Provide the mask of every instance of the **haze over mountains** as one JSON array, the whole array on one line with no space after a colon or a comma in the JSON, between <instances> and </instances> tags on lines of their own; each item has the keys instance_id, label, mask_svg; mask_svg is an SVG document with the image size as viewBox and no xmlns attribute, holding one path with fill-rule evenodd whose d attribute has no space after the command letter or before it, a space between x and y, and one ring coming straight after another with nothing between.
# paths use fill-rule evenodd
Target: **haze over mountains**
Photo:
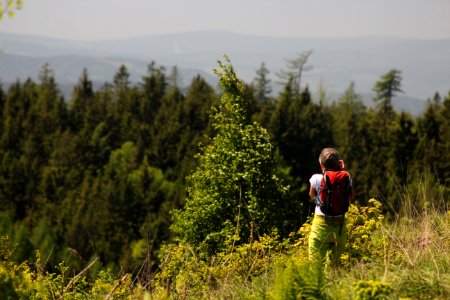
<instances>
[{"instance_id":1,"label":"haze over mountains","mask_svg":"<svg viewBox=\"0 0 450 300\"><path fill-rule=\"evenodd\" d=\"M90 77L98 86L106 82L111 82L114 75L121 64L125 64L130 72L132 82L139 82L141 77L146 74L148 64L153 61L170 69L174 64L179 68L182 77L181 86L188 86L193 75L199 74L215 86L218 82L212 68L218 67L216 61L226 54L230 59L238 75L246 82L251 82L255 76L255 72L263 61L269 70L274 92L278 92L281 86L275 83L277 79L276 73L286 68L286 59L294 58L303 51L314 50L307 64L313 66L312 70L304 73L302 80L315 94L321 85L329 95L330 101L335 100L354 80L357 93L364 95L369 99L372 88L381 75L394 68L402 71L402 88L404 93L394 101L394 106L417 115L422 110L426 99L431 98L436 91L445 96L450 90L450 39L436 40L405 39L374 36L351 38L281 38L252 36L223 32L194 32L186 33L149 36L117 40L84 42L0 33L0 80L5 84L30 77L36 79L43 64L47 62L54 71L57 81L66 95L70 94L70 87L77 82L83 68L87 68Z\"/></svg>"}]
</instances>

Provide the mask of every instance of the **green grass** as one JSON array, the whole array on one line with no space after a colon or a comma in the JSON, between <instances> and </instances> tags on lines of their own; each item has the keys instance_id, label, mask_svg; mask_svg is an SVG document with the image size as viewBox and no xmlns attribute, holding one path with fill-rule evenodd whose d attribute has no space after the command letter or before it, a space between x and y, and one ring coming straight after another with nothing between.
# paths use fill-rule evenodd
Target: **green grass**
<instances>
[{"instance_id":1,"label":"green grass","mask_svg":"<svg viewBox=\"0 0 450 300\"><path fill-rule=\"evenodd\" d=\"M214 285L207 285L198 290L194 285L186 288L193 293L182 294L182 298L199 299L400 299L443 299L450 298L450 212L442 206L438 207L407 208L393 221L386 221L377 214L376 202L373 207L354 208L349 217L351 222L355 217L354 233L350 238L351 242L348 246L346 255L350 257L341 267L333 268L326 266L322 273L306 262L307 252L304 237L300 237L300 243L292 242L284 246L283 250L268 252L261 256L256 256L243 251L244 247L235 250L240 258L232 263L224 258L216 262L226 276L218 272L208 274L214 277ZM257 272L248 271L250 275L242 279L242 269L238 270L237 266L260 264L262 260L268 264ZM168 297L175 299L181 295L173 289ZM203 270L197 269L200 273L213 270L215 266L211 265ZM305 227L303 234L309 230ZM370 237L360 238L366 234ZM192 265L192 261L185 264Z\"/></svg>"},{"instance_id":2,"label":"green grass","mask_svg":"<svg viewBox=\"0 0 450 300\"><path fill-rule=\"evenodd\" d=\"M403 203L408 206L394 220L388 221L380 215L382 208L378 201L369 201L370 207L353 208L348 212L349 225L352 229L343 265L338 267L311 265L307 259L307 236L309 229L308 223L295 235L281 243L275 233L260 240L234 247L228 251L207 258L194 252L193 248L186 244L171 244L164 253L165 259L151 281L120 275L115 276L109 272L100 272L96 279L88 282L88 272L76 276L67 272L63 262L59 267L61 274L50 274L43 271L38 264L32 265L25 262L18 265L9 260L13 251L8 246L8 238L2 238L0 245L0 286L2 298L21 299L102 299L114 299L344 299L450 299L450 211L445 207L443 199L439 199L440 206L428 205L412 207L413 198Z\"/></svg>"}]
</instances>

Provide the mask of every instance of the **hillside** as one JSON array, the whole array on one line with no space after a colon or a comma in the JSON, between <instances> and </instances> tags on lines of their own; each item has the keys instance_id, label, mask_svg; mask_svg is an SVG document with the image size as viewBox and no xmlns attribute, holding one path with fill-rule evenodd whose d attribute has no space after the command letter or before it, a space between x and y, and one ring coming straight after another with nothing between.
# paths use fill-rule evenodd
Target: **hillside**
<instances>
[{"instance_id":1,"label":"hillside","mask_svg":"<svg viewBox=\"0 0 450 300\"><path fill-rule=\"evenodd\" d=\"M315 93L321 85L330 95L338 95L347 88L351 81L355 82L357 93L370 94L374 84L381 75L393 68L401 69L403 78L402 85L404 93L402 97L408 99L406 103L400 97L396 101L396 105L399 110L406 110L416 115L420 113L424 101L438 92L444 95L450 90L450 40L429 40L405 39L371 36L365 37L332 39L316 38L279 38L243 35L224 32L195 32L189 33L137 37L121 40L93 41L75 41L16 35L0 33L0 44L3 50L0 56L0 79L5 83L13 82L18 78L37 77L40 68L46 61L54 70L58 82L69 86L76 82L83 68L87 68L92 79L100 84L111 80L119 65L123 63L128 67L132 81L137 82L146 71L148 64L152 61L169 68L176 64L181 71L182 85L188 86L193 75L200 74L214 86L218 84L212 71L216 64L216 60L224 54L229 56L244 81L251 82L263 61L270 71L274 94L282 87L275 83L277 73L286 66L286 59L293 58L299 53L312 49L314 53L310 56L309 63L314 68L304 74L304 81Z\"/></svg>"},{"instance_id":2,"label":"hillside","mask_svg":"<svg viewBox=\"0 0 450 300\"><path fill-rule=\"evenodd\" d=\"M314 103L307 89L296 95L282 92L274 103L248 100L245 86L230 63L219 62L217 73L221 88L219 93L202 78L195 78L185 93L175 87L169 87L160 69L154 69L137 88L129 86L127 73L121 68L110 87L95 91L88 77L79 82L70 103L58 97L58 85L48 68L41 75L41 83L18 83L0 94L0 208L0 299L305 299L449 299L450 293L449 171L450 95L436 103L417 119L392 111L388 103L383 109L369 110L357 104L358 96L347 95L346 100L333 107L326 101ZM311 262L319 221L325 217L311 218L315 207L308 194L308 180L321 169L318 157L328 145L336 145L352 178L352 186L358 194L343 217L329 220L333 235L339 233L342 255Z\"/></svg>"}]
</instances>

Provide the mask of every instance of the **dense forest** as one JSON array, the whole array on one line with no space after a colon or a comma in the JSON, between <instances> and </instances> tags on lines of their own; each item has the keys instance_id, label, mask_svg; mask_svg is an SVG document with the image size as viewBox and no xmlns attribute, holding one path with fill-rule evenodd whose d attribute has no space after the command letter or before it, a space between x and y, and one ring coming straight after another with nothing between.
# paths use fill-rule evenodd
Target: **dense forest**
<instances>
[{"instance_id":1,"label":"dense forest","mask_svg":"<svg viewBox=\"0 0 450 300\"><path fill-rule=\"evenodd\" d=\"M352 82L339 99L330 99L323 92L315 100L308 86L303 86L295 75L288 76L279 95L272 95L267 70L262 63L253 82L244 83L236 78L231 65L219 63L222 90L211 86L200 76L194 77L187 88L180 88L176 66L169 70L153 62L148 65L148 72L138 84L131 84L126 66L122 65L112 77L112 81L95 91L87 69L82 72L70 98L64 100L50 65L43 65L38 82L32 80L18 81L0 92L0 235L7 237L6 246L14 249L8 259L17 263L36 260L36 249L43 270L59 273L61 261L74 274L96 259L92 272L92 279L106 269L115 274L131 274L131 278L153 278L167 262L163 253L173 253L176 243L189 243L196 254L205 261L216 255L234 249L239 255L250 240L264 244L264 236L276 235L275 241L288 241L293 233L297 234L312 212L308 194L308 180L312 174L319 172L318 156L322 148L330 146L338 149L352 177L357 194L357 205L361 207L373 204L369 199L376 198L380 215L392 223L406 213L421 212L429 207L444 208L448 206L450 174L450 95L431 95L426 110L418 117L393 109L392 100L401 90L401 70L387 70L374 85L374 106L365 107ZM422 186L427 186L429 193L422 194ZM159 273L163 280L168 273Z\"/></svg>"}]
</instances>

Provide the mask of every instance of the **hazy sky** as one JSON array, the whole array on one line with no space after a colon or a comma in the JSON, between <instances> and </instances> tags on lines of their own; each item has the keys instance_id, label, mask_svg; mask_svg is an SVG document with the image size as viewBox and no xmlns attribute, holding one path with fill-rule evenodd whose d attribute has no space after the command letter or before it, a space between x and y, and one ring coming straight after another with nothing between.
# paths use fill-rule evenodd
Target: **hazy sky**
<instances>
[{"instance_id":1,"label":"hazy sky","mask_svg":"<svg viewBox=\"0 0 450 300\"><path fill-rule=\"evenodd\" d=\"M23 8L12 19L4 18L0 23L0 32L19 33L82 40L110 39L170 33L205 30L220 30L248 34L272 36L319 37L351 37L365 35L382 35L430 39L437 38L450 38L450 0L224 0L220 1L212 0L24 0Z\"/></svg>"}]
</instances>

